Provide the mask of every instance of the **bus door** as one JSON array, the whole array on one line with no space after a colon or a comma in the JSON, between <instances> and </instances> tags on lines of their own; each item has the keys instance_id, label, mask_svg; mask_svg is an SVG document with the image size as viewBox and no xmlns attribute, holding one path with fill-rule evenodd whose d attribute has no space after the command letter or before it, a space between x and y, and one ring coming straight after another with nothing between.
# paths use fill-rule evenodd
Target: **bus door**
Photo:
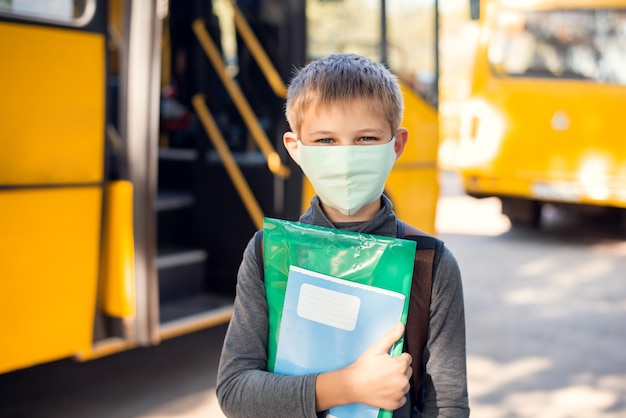
<instances>
[{"instance_id":1,"label":"bus door","mask_svg":"<svg viewBox=\"0 0 626 418\"><path fill-rule=\"evenodd\" d=\"M0 104L0 323L0 373L87 352L92 346L99 277L105 167L105 78L106 16L102 1L31 1L10 0L0 2L0 86L2 93Z\"/></svg>"},{"instance_id":2,"label":"bus door","mask_svg":"<svg viewBox=\"0 0 626 418\"><path fill-rule=\"evenodd\" d=\"M366 9L356 0L329 2L312 0L232 1L222 0L187 2L172 0L164 26L162 52L161 96L156 216L158 296L158 338L162 339L227 320L231 311L237 271L243 249L255 230L262 228L262 216L296 220L308 204L312 191L303 191L301 171L289 158L282 144L282 135L288 128L283 112L285 87L295 68L300 68L309 60L334 52L358 52L387 63L402 78L406 99L405 124L413 137L389 180L387 192L401 218L429 232L433 232L437 197L437 149L438 145L437 90L437 3L390 7L388 16L385 8L375 4ZM400 29L418 27L424 32ZM349 23L337 18L350 15ZM372 37L372 26L381 28ZM408 15L415 24L405 24ZM388 19L389 41L385 27ZM381 52L390 44L388 53Z\"/></svg>"},{"instance_id":3,"label":"bus door","mask_svg":"<svg viewBox=\"0 0 626 418\"><path fill-rule=\"evenodd\" d=\"M304 16L304 0L253 1L207 0L171 0L160 40L160 60L158 138L154 138L155 172L151 182L154 186L154 205L150 213L154 214L154 241L148 243L153 249L155 270L149 280L154 279L157 297L152 300L151 338L156 341L228 321L232 312L237 272L245 246L256 230L261 229L264 216L296 220L300 214L301 176L282 146L282 133L288 129L283 115L284 85L294 67L304 65L303 26L291 15Z\"/></svg>"},{"instance_id":4,"label":"bus door","mask_svg":"<svg viewBox=\"0 0 626 418\"><path fill-rule=\"evenodd\" d=\"M312 60L331 53L351 52L360 54L387 65L398 77L403 90L405 103L403 126L409 130L409 139L402 156L396 163L387 182L385 192L394 204L394 210L401 219L429 233L435 233L435 218L439 191L437 166L439 138L438 97L439 64L438 59L438 27L439 17L437 0L413 2L345 0L336 1L318 0L309 0L307 6L307 59ZM308 184L302 205L308 205L312 190Z\"/></svg>"}]
</instances>

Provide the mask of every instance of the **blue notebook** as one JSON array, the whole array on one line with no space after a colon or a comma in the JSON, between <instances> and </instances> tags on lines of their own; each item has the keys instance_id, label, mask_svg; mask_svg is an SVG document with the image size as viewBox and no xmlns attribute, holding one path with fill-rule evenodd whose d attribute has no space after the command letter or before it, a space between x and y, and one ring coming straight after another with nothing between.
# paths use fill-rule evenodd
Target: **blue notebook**
<instances>
[{"instance_id":1,"label":"blue notebook","mask_svg":"<svg viewBox=\"0 0 626 418\"><path fill-rule=\"evenodd\" d=\"M276 373L298 375L334 370L350 365L374 342L379 339L400 320L406 297L399 293L321 274L291 265L288 277L281 323L279 332L275 368ZM352 404L334 408L329 411L329 417L344 418L374 418L378 416L379 409L360 404Z\"/></svg>"}]
</instances>

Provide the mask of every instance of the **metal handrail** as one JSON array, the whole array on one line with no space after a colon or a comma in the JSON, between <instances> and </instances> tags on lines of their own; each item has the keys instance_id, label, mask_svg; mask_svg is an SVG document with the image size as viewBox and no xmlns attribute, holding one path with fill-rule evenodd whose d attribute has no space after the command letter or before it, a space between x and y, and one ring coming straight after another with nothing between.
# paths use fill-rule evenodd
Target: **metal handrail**
<instances>
[{"instance_id":1,"label":"metal handrail","mask_svg":"<svg viewBox=\"0 0 626 418\"><path fill-rule=\"evenodd\" d=\"M240 9L236 4L234 0L229 1L233 8L235 25L243 40L272 89L278 98L286 98L287 88L281 77L269 58L247 21Z\"/></svg>"},{"instance_id":2,"label":"metal handrail","mask_svg":"<svg viewBox=\"0 0 626 418\"><path fill-rule=\"evenodd\" d=\"M195 94L192 99L192 103L196 111L203 126L225 166L226 170L252 219L257 229L262 229L264 215L245 178L235 160L217 124L211 115L202 94Z\"/></svg>"},{"instance_id":3,"label":"metal handrail","mask_svg":"<svg viewBox=\"0 0 626 418\"><path fill-rule=\"evenodd\" d=\"M229 74L219 51L215 43L206 29L205 24L203 19L199 18L193 22L192 27L200 43L212 64L243 119L252 137L267 160L267 164L270 171L274 174L282 178L288 178L290 175L290 168L282 163L280 157L273 147L266 134L255 115L249 103L242 92L239 86Z\"/></svg>"}]
</instances>

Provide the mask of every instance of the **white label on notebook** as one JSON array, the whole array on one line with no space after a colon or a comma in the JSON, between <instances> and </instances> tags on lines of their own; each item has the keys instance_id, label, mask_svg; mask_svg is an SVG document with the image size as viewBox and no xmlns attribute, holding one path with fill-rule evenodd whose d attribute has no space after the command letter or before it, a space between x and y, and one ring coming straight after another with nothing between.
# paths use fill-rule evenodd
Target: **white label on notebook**
<instances>
[{"instance_id":1,"label":"white label on notebook","mask_svg":"<svg viewBox=\"0 0 626 418\"><path fill-rule=\"evenodd\" d=\"M355 329L360 309L361 301L357 296L346 294L305 283L301 285L297 308L297 312L300 317L326 325L342 329L347 331L351 331Z\"/></svg>"}]
</instances>

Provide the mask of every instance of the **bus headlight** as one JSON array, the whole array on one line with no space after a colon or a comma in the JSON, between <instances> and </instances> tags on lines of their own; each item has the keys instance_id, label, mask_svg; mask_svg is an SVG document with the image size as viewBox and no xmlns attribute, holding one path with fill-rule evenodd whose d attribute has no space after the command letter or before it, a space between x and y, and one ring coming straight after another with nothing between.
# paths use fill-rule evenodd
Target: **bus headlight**
<instances>
[{"instance_id":1,"label":"bus headlight","mask_svg":"<svg viewBox=\"0 0 626 418\"><path fill-rule=\"evenodd\" d=\"M459 168L465 168L486 165L495 157L499 149L505 126L503 115L494 108L489 105L483 100L472 100L463 106L461 113L461 123L459 147L457 155L457 164Z\"/></svg>"}]
</instances>

